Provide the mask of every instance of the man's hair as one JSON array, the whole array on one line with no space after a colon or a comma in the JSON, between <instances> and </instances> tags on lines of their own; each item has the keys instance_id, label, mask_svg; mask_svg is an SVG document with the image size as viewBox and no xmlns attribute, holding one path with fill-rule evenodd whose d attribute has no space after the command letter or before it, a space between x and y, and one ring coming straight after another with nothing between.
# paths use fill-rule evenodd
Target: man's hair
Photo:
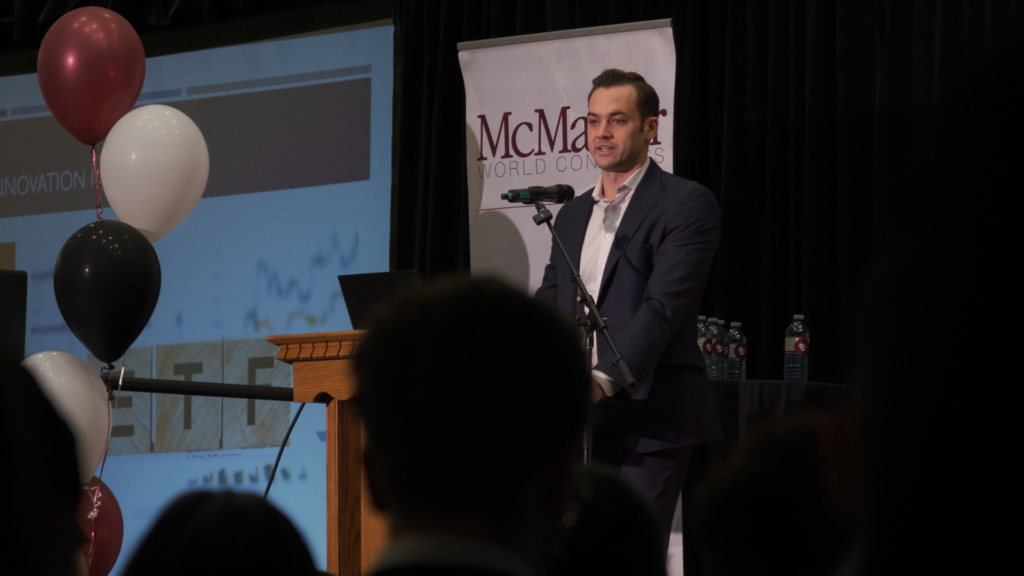
<instances>
[{"instance_id":1,"label":"man's hair","mask_svg":"<svg viewBox=\"0 0 1024 576\"><path fill-rule=\"evenodd\" d=\"M531 477L566 458L573 443L581 438L590 383L588 365L578 338L567 319L554 310L495 280L452 279L402 291L377 310L355 360L359 405L364 418L367 449L381 466L382 480L396 508L408 513L460 515L491 519L507 518L524 501L526 486Z\"/></svg>"},{"instance_id":2,"label":"man's hair","mask_svg":"<svg viewBox=\"0 0 1024 576\"><path fill-rule=\"evenodd\" d=\"M833 573L853 543L853 527L830 508L820 470L821 436L825 420L821 413L805 412L762 424L725 459L713 464L706 477L697 487L692 506L696 534L708 553L715 573L725 576L760 574L783 574L797 576Z\"/></svg>"},{"instance_id":3,"label":"man's hair","mask_svg":"<svg viewBox=\"0 0 1024 576\"><path fill-rule=\"evenodd\" d=\"M576 518L566 529L556 564L548 573L566 576L665 576L665 550L661 543L670 536L662 533L652 502L638 487L619 473L619 469L598 464L584 467L580 466L575 471L575 484L567 518Z\"/></svg>"},{"instance_id":4,"label":"man's hair","mask_svg":"<svg viewBox=\"0 0 1024 576\"><path fill-rule=\"evenodd\" d=\"M170 504L161 514L136 550L122 573L126 576L168 576L186 574L201 576L219 576L227 574L281 574L313 576L317 573L310 553L300 533L286 516L271 504L254 494L201 491L183 495Z\"/></svg>"},{"instance_id":5,"label":"man's hair","mask_svg":"<svg viewBox=\"0 0 1024 576\"><path fill-rule=\"evenodd\" d=\"M76 555L81 554L82 532L76 523L76 511L82 493L73 434L29 372L7 358L0 356L0 447L15 472L0 476L0 493L11 495L5 504L5 519L13 528L0 547L4 553L5 573L50 576L64 576L74 573Z\"/></svg>"},{"instance_id":6,"label":"man's hair","mask_svg":"<svg viewBox=\"0 0 1024 576\"><path fill-rule=\"evenodd\" d=\"M649 118L658 116L660 111L659 97L653 87L648 84L642 75L613 68L605 70L592 80L592 88L588 96L588 104L594 91L599 88L610 88L620 86L629 86L633 87L637 97L637 107L640 114L641 126Z\"/></svg>"}]
</instances>

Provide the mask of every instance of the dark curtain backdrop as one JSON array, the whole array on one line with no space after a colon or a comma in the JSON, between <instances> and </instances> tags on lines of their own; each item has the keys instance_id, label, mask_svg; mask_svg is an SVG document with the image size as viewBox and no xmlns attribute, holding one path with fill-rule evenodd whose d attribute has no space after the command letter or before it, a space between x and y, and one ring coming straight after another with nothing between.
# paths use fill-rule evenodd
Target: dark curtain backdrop
<instances>
[{"instance_id":1,"label":"dark curtain backdrop","mask_svg":"<svg viewBox=\"0 0 1024 576\"><path fill-rule=\"evenodd\" d=\"M781 379L784 331L793 313L805 314L812 334L811 379L850 383L857 360L850 341L858 315L858 297L877 259L928 234L959 234L958 222L996 212L1018 187L1005 174L1021 156L1019 106L1022 101L1021 4L1009 2L731 0L651 1L494 0L489 2L400 0L396 4L396 111L393 191L392 268L416 268L430 276L467 271L469 260L465 146L464 91L456 50L457 42L672 17L677 54L674 159L676 173L708 186L722 207L722 239L700 313L742 322L751 346L748 373L751 378ZM878 339L891 339L893 353L900 353L896 317L876 330Z\"/></svg>"}]
</instances>

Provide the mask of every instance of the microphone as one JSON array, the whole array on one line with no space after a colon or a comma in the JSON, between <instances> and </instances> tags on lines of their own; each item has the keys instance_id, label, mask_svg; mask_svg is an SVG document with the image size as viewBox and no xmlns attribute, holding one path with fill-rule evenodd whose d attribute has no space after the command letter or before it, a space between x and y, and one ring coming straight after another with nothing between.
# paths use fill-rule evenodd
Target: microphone
<instances>
[{"instance_id":1,"label":"microphone","mask_svg":"<svg viewBox=\"0 0 1024 576\"><path fill-rule=\"evenodd\" d=\"M533 204L538 201L554 203L558 204L567 202L571 200L575 197L575 191L571 186L563 184L557 184L557 185L545 187L535 186L524 189L520 189L510 190L506 193L501 193L501 199L512 203Z\"/></svg>"}]
</instances>

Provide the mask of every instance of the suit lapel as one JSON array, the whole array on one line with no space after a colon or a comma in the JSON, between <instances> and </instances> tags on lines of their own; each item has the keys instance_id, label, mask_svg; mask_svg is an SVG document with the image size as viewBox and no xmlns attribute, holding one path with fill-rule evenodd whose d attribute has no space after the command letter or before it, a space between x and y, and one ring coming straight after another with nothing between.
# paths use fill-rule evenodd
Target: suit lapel
<instances>
[{"instance_id":1,"label":"suit lapel","mask_svg":"<svg viewBox=\"0 0 1024 576\"><path fill-rule=\"evenodd\" d=\"M663 191L661 180L662 171L652 159L645 175L633 193L633 197L629 202L627 209L621 220L605 266L602 278L601 287L597 302L601 300L606 290L606 280L616 264L622 252L628 244L644 219L656 203Z\"/></svg>"}]
</instances>

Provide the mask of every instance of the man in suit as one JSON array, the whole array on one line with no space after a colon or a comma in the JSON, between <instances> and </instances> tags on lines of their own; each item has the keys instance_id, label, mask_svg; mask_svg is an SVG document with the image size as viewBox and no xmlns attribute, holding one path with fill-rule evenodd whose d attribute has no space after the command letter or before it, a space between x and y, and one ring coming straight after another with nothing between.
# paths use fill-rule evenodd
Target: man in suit
<instances>
[{"instance_id":1,"label":"man in suit","mask_svg":"<svg viewBox=\"0 0 1024 576\"><path fill-rule=\"evenodd\" d=\"M615 365L605 339L598 334L593 362L592 395L599 407L594 433L594 458L620 467L623 475L635 481L654 500L667 547L669 531L693 445L721 437L721 428L701 353L696 344L696 317L719 237L720 215L715 197L703 186L663 171L648 156L649 143L658 135L659 97L641 75L610 68L595 78L589 98L587 139L589 151L602 173L597 185L562 207L554 225L569 253L636 382L628 386ZM574 317L583 314L578 289L558 247L555 243L536 297L553 301L559 309Z\"/></svg>"},{"instance_id":2,"label":"man in suit","mask_svg":"<svg viewBox=\"0 0 1024 576\"><path fill-rule=\"evenodd\" d=\"M450 575L530 576L549 562L560 539L572 483L572 462L578 451L587 408L590 369L572 325L557 311L495 280L451 280L398 294L379 312L357 354L355 363L359 403L365 425L364 459L367 481L374 504L390 516L391 542L382 553L374 572L375 576Z\"/></svg>"}]
</instances>

